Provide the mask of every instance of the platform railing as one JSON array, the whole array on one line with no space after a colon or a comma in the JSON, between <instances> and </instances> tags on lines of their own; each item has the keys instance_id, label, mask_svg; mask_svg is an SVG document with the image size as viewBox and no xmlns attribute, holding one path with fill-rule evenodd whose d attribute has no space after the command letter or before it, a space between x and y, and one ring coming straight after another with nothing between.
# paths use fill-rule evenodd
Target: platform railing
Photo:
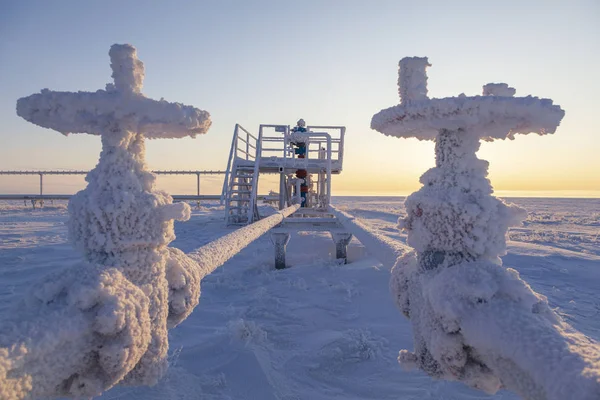
<instances>
[{"instance_id":1,"label":"platform railing","mask_svg":"<svg viewBox=\"0 0 600 400\"><path fill-rule=\"evenodd\" d=\"M239 124L236 124L236 128L235 139L236 140L235 153L236 158L240 158L249 161L254 161L256 158L258 153L257 149L258 143L257 137L253 135Z\"/></svg>"},{"instance_id":2,"label":"platform railing","mask_svg":"<svg viewBox=\"0 0 600 400\"><path fill-rule=\"evenodd\" d=\"M332 158L334 153L337 156L331 161L337 161L341 165L343 165L344 149L344 143L346 127L342 126L314 126L310 125L306 127L309 131L320 132L324 131L330 135L332 139L332 146L338 148L332 148Z\"/></svg>"},{"instance_id":3,"label":"platform railing","mask_svg":"<svg viewBox=\"0 0 600 400\"><path fill-rule=\"evenodd\" d=\"M263 133L262 126L259 130L259 134L258 138L256 142L254 167L252 184L248 214L248 220L250 223L255 222L255 217L254 212L257 200L258 183L260 162L260 155L262 151L262 137Z\"/></svg>"},{"instance_id":4,"label":"platform railing","mask_svg":"<svg viewBox=\"0 0 600 400\"><path fill-rule=\"evenodd\" d=\"M238 131L239 124L236 124L234 128L234 133L232 138L232 142L229 155L226 169L225 174L220 201L222 205L225 200L225 198L229 184L229 180L231 175L231 171L233 167L234 160L236 152L237 141Z\"/></svg>"},{"instance_id":5,"label":"platform railing","mask_svg":"<svg viewBox=\"0 0 600 400\"><path fill-rule=\"evenodd\" d=\"M288 158L295 159L298 157L292 152L288 153L286 143L288 135L275 132L268 132L263 128L271 128L280 129L286 127L279 125L260 125L263 133L261 140L263 144L260 154L260 158L267 158L274 157L287 159ZM331 160L341 165L343 161L345 127L335 126L307 126L309 133L328 133L331 137ZM319 137L311 137L307 148L306 159L319 159L319 153L323 148L327 146L327 140Z\"/></svg>"},{"instance_id":6,"label":"platform railing","mask_svg":"<svg viewBox=\"0 0 600 400\"><path fill-rule=\"evenodd\" d=\"M263 136L262 141L274 147L262 147L261 157L268 158L272 156L274 157L293 158L297 158L292 152L291 156L284 153L285 151L285 138L281 137L267 137ZM310 139L309 146L307 152L308 158L314 159L318 159L318 152L327 145L327 141L319 139ZM332 161L336 162L342 160L343 154L341 139L337 138L332 138ZM311 157L310 153L315 154L316 152L317 156Z\"/></svg>"}]
</instances>

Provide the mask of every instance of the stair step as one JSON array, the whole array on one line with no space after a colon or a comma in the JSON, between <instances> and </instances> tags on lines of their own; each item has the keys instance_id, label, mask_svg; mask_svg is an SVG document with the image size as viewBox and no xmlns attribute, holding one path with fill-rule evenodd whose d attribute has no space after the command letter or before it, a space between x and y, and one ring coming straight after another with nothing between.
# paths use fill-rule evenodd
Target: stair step
<instances>
[{"instance_id":1,"label":"stair step","mask_svg":"<svg viewBox=\"0 0 600 400\"><path fill-rule=\"evenodd\" d=\"M235 193L246 194L250 194L253 192L250 190L231 190L230 193Z\"/></svg>"}]
</instances>

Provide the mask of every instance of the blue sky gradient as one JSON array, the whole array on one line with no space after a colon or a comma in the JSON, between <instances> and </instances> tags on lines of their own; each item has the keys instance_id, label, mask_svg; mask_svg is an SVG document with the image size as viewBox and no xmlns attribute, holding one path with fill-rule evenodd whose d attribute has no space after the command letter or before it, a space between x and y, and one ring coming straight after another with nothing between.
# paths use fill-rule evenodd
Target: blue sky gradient
<instances>
[{"instance_id":1,"label":"blue sky gradient","mask_svg":"<svg viewBox=\"0 0 600 400\"><path fill-rule=\"evenodd\" d=\"M484 143L479 156L490 161L490 178L498 190L558 190L600 192L600 123L598 117L600 86L597 71L600 60L600 3L596 1L426 1L222 1L10 1L0 2L0 169L93 168L99 156L100 139L89 135L63 135L32 125L15 115L16 100L43 89L95 91L111 81L108 50L112 43L133 43L146 67L145 95L193 105L210 112L214 123L208 134L195 139L155 140L148 144L148 164L155 169L224 169L235 122L255 132L260 123L293 123L302 116L309 124L347 125L346 162L344 172L334 183L334 194L406 194L419 187L418 178L433 162L433 143L388 138L370 129L371 115L397 103L397 61L404 56L427 56L433 65L429 70L429 97L480 94L483 83L504 81L517 89L517 94L552 98L567 111L557 135L519 137L513 142ZM21 182L0 177L0 192L12 191Z\"/></svg>"}]
</instances>

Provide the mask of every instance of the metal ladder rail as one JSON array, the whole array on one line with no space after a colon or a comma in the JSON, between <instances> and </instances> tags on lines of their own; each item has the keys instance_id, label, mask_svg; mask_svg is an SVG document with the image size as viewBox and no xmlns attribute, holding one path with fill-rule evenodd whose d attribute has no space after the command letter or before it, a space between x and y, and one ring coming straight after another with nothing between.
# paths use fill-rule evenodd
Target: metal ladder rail
<instances>
[{"instance_id":1,"label":"metal ladder rail","mask_svg":"<svg viewBox=\"0 0 600 400\"><path fill-rule=\"evenodd\" d=\"M231 200L233 188L235 181L235 177L234 173L237 173L237 164L234 160L232 168L232 172L229 174L230 176L229 182L227 183L227 187L225 195L225 210L226 222L229 223L231 207Z\"/></svg>"},{"instance_id":2,"label":"metal ladder rail","mask_svg":"<svg viewBox=\"0 0 600 400\"><path fill-rule=\"evenodd\" d=\"M241 210L247 210L250 202L250 195L253 190L242 190L242 187L252 189L252 182L248 182L253 176L243 177L243 170L250 170L251 168L239 164L237 160L241 159L247 161L252 160L251 147L256 153L256 146L257 138L239 124L236 124L234 131L228 164L222 192L221 198L225 203L225 212L227 223L239 223L243 216ZM234 218L233 209L237 209L237 221L232 221ZM250 221L247 211L245 216L246 222ZM245 133L245 137L241 137L240 131ZM254 139L255 143L251 144L251 139ZM237 190L233 187L237 186ZM238 204L234 207L234 203Z\"/></svg>"},{"instance_id":3,"label":"metal ladder rail","mask_svg":"<svg viewBox=\"0 0 600 400\"><path fill-rule=\"evenodd\" d=\"M228 191L230 188L230 184L231 172L235 165L234 158L235 160L235 155L237 148L237 140L239 124L236 123L234 130L234 134L232 140L225 176L223 185L222 189L221 200L220 202L222 205L228 195ZM228 215L227 208L228 208L226 204L226 215Z\"/></svg>"},{"instance_id":4,"label":"metal ladder rail","mask_svg":"<svg viewBox=\"0 0 600 400\"><path fill-rule=\"evenodd\" d=\"M238 217L240 213L240 203L239 199L234 199L234 186L241 186L241 182L239 180L239 171L240 167L237 162L238 158L238 151L241 151L247 160L248 155L248 151L244 151L244 149L240 148L240 139L239 131L241 130L249 134L242 126L236 123L230 153L230 158L228 162L228 169L226 172L228 180L224 182L225 200L225 209L226 223L231 223L232 212L232 204L234 201L238 203L237 210L238 208ZM246 145L246 149L248 140L241 139Z\"/></svg>"},{"instance_id":5,"label":"metal ladder rail","mask_svg":"<svg viewBox=\"0 0 600 400\"><path fill-rule=\"evenodd\" d=\"M228 206L227 215L228 223L237 224L246 224L252 222L256 217L256 207L252 207L252 200L251 198L257 177L255 172L257 163L256 157L257 153L258 139L239 124L237 130L236 144L234 148L234 167L231 173L231 179L227 198ZM255 161L251 167L247 162ZM238 161L246 161L241 165ZM242 131L246 135L241 135Z\"/></svg>"},{"instance_id":6,"label":"metal ladder rail","mask_svg":"<svg viewBox=\"0 0 600 400\"><path fill-rule=\"evenodd\" d=\"M260 218L258 214L257 203L257 193L259 174L260 164L262 149L262 140L263 130L262 125L259 129L259 134L256 143L256 148L254 168L252 181L250 201L248 213L248 222L250 223L254 222Z\"/></svg>"},{"instance_id":7,"label":"metal ladder rail","mask_svg":"<svg viewBox=\"0 0 600 400\"><path fill-rule=\"evenodd\" d=\"M251 196L253 183L252 183L254 172L253 167L241 166L236 163L233 170L230 188L228 192L226 208L227 210L226 214L227 222L233 224L248 223L250 220L248 212L251 200ZM233 214L233 210L237 210L237 212ZM237 219L234 221L231 219Z\"/></svg>"}]
</instances>

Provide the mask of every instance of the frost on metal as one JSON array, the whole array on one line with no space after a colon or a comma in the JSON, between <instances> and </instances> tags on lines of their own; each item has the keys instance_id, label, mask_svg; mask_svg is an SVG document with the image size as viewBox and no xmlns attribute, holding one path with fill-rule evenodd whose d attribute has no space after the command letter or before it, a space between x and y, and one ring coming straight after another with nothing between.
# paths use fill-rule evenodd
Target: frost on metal
<instances>
[{"instance_id":1,"label":"frost on metal","mask_svg":"<svg viewBox=\"0 0 600 400\"><path fill-rule=\"evenodd\" d=\"M427 57L406 57L399 61L399 71L398 86L400 99L402 104L408 104L427 99L427 81L426 68L430 66Z\"/></svg>"},{"instance_id":2,"label":"frost on metal","mask_svg":"<svg viewBox=\"0 0 600 400\"><path fill-rule=\"evenodd\" d=\"M144 70L143 64L137 57L136 50L132 45L112 45L109 53L111 60L112 75L114 82L106 85L106 89L93 92L61 92L44 89L39 93L17 100L17 114L26 120L40 126L58 131L66 135L70 133L84 133L100 135L116 130L125 129L148 138L178 138L188 136L194 137L207 132L211 124L210 116L208 112L178 103L168 102L162 99L158 101L146 97L141 93ZM117 128L114 121L119 121Z\"/></svg>"},{"instance_id":3,"label":"frost on metal","mask_svg":"<svg viewBox=\"0 0 600 400\"><path fill-rule=\"evenodd\" d=\"M102 150L98 164L87 176L88 186L72 198L69 204L68 236L85 259L79 265L61 272L34 286L15 312L13 320L3 321L0 327L0 399L13 399L66 396L73 397L92 397L120 382L133 385L154 385L167 369L168 329L183 320L198 302L201 272L195 262L178 250L167 248L174 237L173 220L187 220L191 214L188 204L174 204L168 194L155 188L155 176L149 171L145 162L145 138L175 138L205 133L211 125L209 113L189 106L146 98L141 92L144 75L143 64L137 57L135 48L129 45L112 45L110 55L114 83L95 93L47 91L17 100L17 114L30 122L66 134L70 132L88 133L102 136Z\"/></svg>"},{"instance_id":4,"label":"frost on metal","mask_svg":"<svg viewBox=\"0 0 600 400\"><path fill-rule=\"evenodd\" d=\"M374 115L371 122L371 128L387 135L403 138L416 138L420 140L435 140L440 129L451 130L467 130L483 140L506 139L513 139L515 134L523 134L536 133L541 135L554 133L564 115L564 111L550 100L530 96L519 98L512 97L516 91L504 83L484 85L482 96L462 96L437 99L427 97L427 85L426 67L430 66L426 58L403 58L400 62L398 85L401 98L401 104L382 110Z\"/></svg>"},{"instance_id":5,"label":"frost on metal","mask_svg":"<svg viewBox=\"0 0 600 400\"><path fill-rule=\"evenodd\" d=\"M389 286L399 308L412 322L415 347L414 352L400 351L399 361L406 368L418 367L436 378L460 381L492 394L504 386L527 399L600 399L600 347L565 323L549 306L545 297L534 292L515 270L503 266L500 257L506 253L506 234L509 227L518 224L526 215L524 210L495 198L491 184L487 177L488 163L476 157L481 140L512 138L517 133L553 134L565 112L550 100L533 97L516 98L514 89L503 83L485 85L483 96L428 99L424 94L426 60L417 65L414 58L400 61L400 92L403 97L401 104L381 111L373 117L371 127L387 135L435 141L436 165L421 176L422 188L408 197L405 202L407 216L399 221L399 227L407 231L407 242L415 250L397 260ZM420 67L420 72L410 71L409 78L403 76L406 64L411 69ZM408 94L409 101L404 101L405 93L417 92L418 96ZM406 82L411 88L402 88Z\"/></svg>"}]
</instances>

